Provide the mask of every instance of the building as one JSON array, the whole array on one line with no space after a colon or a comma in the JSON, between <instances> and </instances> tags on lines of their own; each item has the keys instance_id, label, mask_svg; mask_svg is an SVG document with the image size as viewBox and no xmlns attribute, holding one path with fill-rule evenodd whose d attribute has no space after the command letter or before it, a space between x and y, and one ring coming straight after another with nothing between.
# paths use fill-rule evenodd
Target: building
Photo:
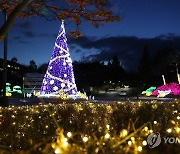
<instances>
[{"instance_id":1,"label":"building","mask_svg":"<svg viewBox=\"0 0 180 154\"><path fill-rule=\"evenodd\" d=\"M42 83L44 76L44 74L36 73L26 73L25 75L24 73L23 82L23 92L26 93L34 93L36 91L40 91Z\"/></svg>"},{"instance_id":2,"label":"building","mask_svg":"<svg viewBox=\"0 0 180 154\"><path fill-rule=\"evenodd\" d=\"M18 85L22 87L23 85L23 76L24 72L28 71L27 66L22 65L12 61L7 60L7 83L11 83L12 86L14 86ZM0 89L2 89L3 77L3 60L4 59L0 58Z\"/></svg>"}]
</instances>

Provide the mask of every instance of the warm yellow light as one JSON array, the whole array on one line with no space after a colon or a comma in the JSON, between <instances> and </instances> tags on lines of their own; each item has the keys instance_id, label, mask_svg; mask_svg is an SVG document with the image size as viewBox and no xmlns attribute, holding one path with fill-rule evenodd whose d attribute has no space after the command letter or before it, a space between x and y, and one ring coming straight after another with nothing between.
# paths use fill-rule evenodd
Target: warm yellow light
<instances>
[{"instance_id":1,"label":"warm yellow light","mask_svg":"<svg viewBox=\"0 0 180 154\"><path fill-rule=\"evenodd\" d=\"M72 135L71 131L70 133L69 131L67 134L68 137L71 137Z\"/></svg>"},{"instance_id":2,"label":"warm yellow light","mask_svg":"<svg viewBox=\"0 0 180 154\"><path fill-rule=\"evenodd\" d=\"M130 141L128 141L128 145L132 145L132 142Z\"/></svg>"},{"instance_id":3,"label":"warm yellow light","mask_svg":"<svg viewBox=\"0 0 180 154\"><path fill-rule=\"evenodd\" d=\"M88 137L84 136L86 137L83 137L83 142L87 142L88 141Z\"/></svg>"},{"instance_id":4,"label":"warm yellow light","mask_svg":"<svg viewBox=\"0 0 180 154\"><path fill-rule=\"evenodd\" d=\"M63 142L63 146L66 147L68 146L68 142Z\"/></svg>"},{"instance_id":5,"label":"warm yellow light","mask_svg":"<svg viewBox=\"0 0 180 154\"><path fill-rule=\"evenodd\" d=\"M45 128L48 128L48 126L47 124Z\"/></svg>"},{"instance_id":6,"label":"warm yellow light","mask_svg":"<svg viewBox=\"0 0 180 154\"><path fill-rule=\"evenodd\" d=\"M60 148L56 148L55 153L56 154L60 154Z\"/></svg>"},{"instance_id":7,"label":"warm yellow light","mask_svg":"<svg viewBox=\"0 0 180 154\"><path fill-rule=\"evenodd\" d=\"M157 124L157 121L154 121L154 124Z\"/></svg>"},{"instance_id":8,"label":"warm yellow light","mask_svg":"<svg viewBox=\"0 0 180 154\"><path fill-rule=\"evenodd\" d=\"M107 123L106 128L109 129L110 127L109 123L108 125Z\"/></svg>"},{"instance_id":9,"label":"warm yellow light","mask_svg":"<svg viewBox=\"0 0 180 154\"><path fill-rule=\"evenodd\" d=\"M140 146L138 146L138 151L141 152L142 151L142 147Z\"/></svg>"},{"instance_id":10,"label":"warm yellow light","mask_svg":"<svg viewBox=\"0 0 180 154\"><path fill-rule=\"evenodd\" d=\"M168 131L166 132L171 133L172 131L172 129L170 128L166 130Z\"/></svg>"},{"instance_id":11,"label":"warm yellow light","mask_svg":"<svg viewBox=\"0 0 180 154\"><path fill-rule=\"evenodd\" d=\"M175 128L177 132L178 134L180 132L180 128L178 127Z\"/></svg>"},{"instance_id":12,"label":"warm yellow light","mask_svg":"<svg viewBox=\"0 0 180 154\"><path fill-rule=\"evenodd\" d=\"M135 141L135 138L133 137L130 138L132 139L130 140Z\"/></svg>"},{"instance_id":13,"label":"warm yellow light","mask_svg":"<svg viewBox=\"0 0 180 154\"><path fill-rule=\"evenodd\" d=\"M179 111L176 110L174 111L173 112L173 113L177 113Z\"/></svg>"},{"instance_id":14,"label":"warm yellow light","mask_svg":"<svg viewBox=\"0 0 180 154\"><path fill-rule=\"evenodd\" d=\"M177 116L177 120L180 120L180 116Z\"/></svg>"},{"instance_id":15,"label":"warm yellow light","mask_svg":"<svg viewBox=\"0 0 180 154\"><path fill-rule=\"evenodd\" d=\"M99 152L99 148L96 148L95 153L98 153Z\"/></svg>"},{"instance_id":16,"label":"warm yellow light","mask_svg":"<svg viewBox=\"0 0 180 154\"><path fill-rule=\"evenodd\" d=\"M151 133L153 133L153 130L148 131Z\"/></svg>"},{"instance_id":17,"label":"warm yellow light","mask_svg":"<svg viewBox=\"0 0 180 154\"><path fill-rule=\"evenodd\" d=\"M129 132L125 129L123 129L121 133L121 137L125 137L128 133Z\"/></svg>"},{"instance_id":18,"label":"warm yellow light","mask_svg":"<svg viewBox=\"0 0 180 154\"><path fill-rule=\"evenodd\" d=\"M142 142L143 146L146 146L147 144L147 142L145 140Z\"/></svg>"},{"instance_id":19,"label":"warm yellow light","mask_svg":"<svg viewBox=\"0 0 180 154\"><path fill-rule=\"evenodd\" d=\"M110 134L108 132L105 136L106 139L109 139L110 138Z\"/></svg>"},{"instance_id":20,"label":"warm yellow light","mask_svg":"<svg viewBox=\"0 0 180 154\"><path fill-rule=\"evenodd\" d=\"M166 85L166 83L164 75L162 75L164 85Z\"/></svg>"},{"instance_id":21,"label":"warm yellow light","mask_svg":"<svg viewBox=\"0 0 180 154\"><path fill-rule=\"evenodd\" d=\"M15 118L15 116L13 115L10 117Z\"/></svg>"},{"instance_id":22,"label":"warm yellow light","mask_svg":"<svg viewBox=\"0 0 180 154\"><path fill-rule=\"evenodd\" d=\"M63 138L62 141L63 142L67 142L69 140L67 138Z\"/></svg>"},{"instance_id":23,"label":"warm yellow light","mask_svg":"<svg viewBox=\"0 0 180 154\"><path fill-rule=\"evenodd\" d=\"M55 145L57 144L53 143L51 144L52 148L55 148L57 146Z\"/></svg>"},{"instance_id":24,"label":"warm yellow light","mask_svg":"<svg viewBox=\"0 0 180 154\"><path fill-rule=\"evenodd\" d=\"M177 123L173 120L171 120L171 123L174 125Z\"/></svg>"},{"instance_id":25,"label":"warm yellow light","mask_svg":"<svg viewBox=\"0 0 180 154\"><path fill-rule=\"evenodd\" d=\"M144 127L144 130L147 131L148 131L148 127Z\"/></svg>"}]
</instances>

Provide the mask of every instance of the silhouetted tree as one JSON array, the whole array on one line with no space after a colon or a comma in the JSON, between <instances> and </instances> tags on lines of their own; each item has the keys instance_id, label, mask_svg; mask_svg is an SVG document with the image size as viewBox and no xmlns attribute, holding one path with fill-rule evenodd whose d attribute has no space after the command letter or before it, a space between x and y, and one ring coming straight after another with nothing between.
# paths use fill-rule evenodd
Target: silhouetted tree
<instances>
[{"instance_id":1,"label":"silhouetted tree","mask_svg":"<svg viewBox=\"0 0 180 154\"><path fill-rule=\"evenodd\" d=\"M48 63L43 63L43 64L39 66L37 71L39 72L37 73L46 73L47 67L48 67Z\"/></svg>"},{"instance_id":2,"label":"silhouetted tree","mask_svg":"<svg viewBox=\"0 0 180 154\"><path fill-rule=\"evenodd\" d=\"M31 72L32 73L37 71L37 66L35 61L33 60L31 60L30 63L29 68L29 72Z\"/></svg>"},{"instance_id":3,"label":"silhouetted tree","mask_svg":"<svg viewBox=\"0 0 180 154\"><path fill-rule=\"evenodd\" d=\"M142 56L140 59L139 66L139 73L141 81L145 82L149 82L151 77L152 77L152 68L151 64L152 66L151 57L147 46L145 46L144 49Z\"/></svg>"},{"instance_id":4,"label":"silhouetted tree","mask_svg":"<svg viewBox=\"0 0 180 154\"><path fill-rule=\"evenodd\" d=\"M157 76L161 76L163 73L166 77L168 83L168 81L171 82L177 80L177 73L179 69L180 65L180 51L173 48L165 47L167 48L165 48L157 53L154 57L153 63L154 65L154 74Z\"/></svg>"},{"instance_id":5,"label":"silhouetted tree","mask_svg":"<svg viewBox=\"0 0 180 154\"><path fill-rule=\"evenodd\" d=\"M120 66L120 62L118 56L116 55L115 54L112 60L112 66L115 67L119 67Z\"/></svg>"},{"instance_id":6,"label":"silhouetted tree","mask_svg":"<svg viewBox=\"0 0 180 154\"><path fill-rule=\"evenodd\" d=\"M111 79L114 83L118 83L121 79L122 81L123 74L124 76L124 71L121 65L120 66L120 61L117 55L114 55L113 59L112 60L112 64L110 69Z\"/></svg>"},{"instance_id":7,"label":"silhouetted tree","mask_svg":"<svg viewBox=\"0 0 180 154\"><path fill-rule=\"evenodd\" d=\"M108 61L108 64L106 65L111 66L111 63L112 65L110 58Z\"/></svg>"},{"instance_id":8,"label":"silhouetted tree","mask_svg":"<svg viewBox=\"0 0 180 154\"><path fill-rule=\"evenodd\" d=\"M18 61L16 57L14 57L10 60L13 62L17 63Z\"/></svg>"}]
</instances>

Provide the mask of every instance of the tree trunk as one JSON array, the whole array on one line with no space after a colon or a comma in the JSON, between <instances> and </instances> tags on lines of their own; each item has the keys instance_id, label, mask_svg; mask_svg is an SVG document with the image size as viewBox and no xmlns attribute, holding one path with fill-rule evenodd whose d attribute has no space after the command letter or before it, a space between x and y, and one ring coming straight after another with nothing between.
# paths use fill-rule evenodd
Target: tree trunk
<instances>
[{"instance_id":1,"label":"tree trunk","mask_svg":"<svg viewBox=\"0 0 180 154\"><path fill-rule=\"evenodd\" d=\"M2 41L5 37L6 36L8 31L12 26L16 18L22 10L28 6L33 0L23 0L20 4L16 6L14 10L12 11L8 17L7 21L6 21L0 29L0 41Z\"/></svg>"}]
</instances>

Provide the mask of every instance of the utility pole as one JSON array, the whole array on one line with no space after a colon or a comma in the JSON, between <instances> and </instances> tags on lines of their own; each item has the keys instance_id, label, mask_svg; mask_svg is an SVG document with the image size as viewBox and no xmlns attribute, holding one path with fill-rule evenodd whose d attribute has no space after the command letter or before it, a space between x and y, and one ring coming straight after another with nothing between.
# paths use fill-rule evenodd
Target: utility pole
<instances>
[{"instance_id":1,"label":"utility pole","mask_svg":"<svg viewBox=\"0 0 180 154\"><path fill-rule=\"evenodd\" d=\"M3 106L8 106L8 98L6 96L6 89L7 75L7 49L8 39L8 35L6 35L6 37L4 39L4 52L3 67ZM4 12L4 20L5 18L4 22L6 22L7 18L6 10L2 11Z\"/></svg>"}]
</instances>

